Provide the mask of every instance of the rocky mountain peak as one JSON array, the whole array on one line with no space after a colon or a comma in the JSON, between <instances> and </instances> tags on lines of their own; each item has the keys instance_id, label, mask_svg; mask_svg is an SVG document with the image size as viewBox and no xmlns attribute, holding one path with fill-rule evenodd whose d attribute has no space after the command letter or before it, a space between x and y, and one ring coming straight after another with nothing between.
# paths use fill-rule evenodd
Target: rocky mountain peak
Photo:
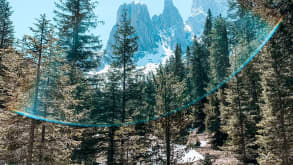
<instances>
[{"instance_id":1,"label":"rocky mountain peak","mask_svg":"<svg viewBox=\"0 0 293 165\"><path fill-rule=\"evenodd\" d=\"M140 51L150 51L157 47L156 42L157 35L153 27L150 15L148 9L146 5L138 1L133 1L132 3L126 4L126 3L120 6L117 12L117 17L116 24L119 24L122 13L126 10L128 15L128 19L130 20L131 25L135 27L137 36L139 36L138 42ZM117 26L114 26L111 31L107 45L107 53L111 54L112 50L112 46L114 43L114 35L117 30Z\"/></svg>"},{"instance_id":2,"label":"rocky mountain peak","mask_svg":"<svg viewBox=\"0 0 293 165\"><path fill-rule=\"evenodd\" d=\"M164 3L164 9L162 14L153 16L152 20L154 26L156 30L160 34L162 42L168 43L166 44L169 45L171 49L174 49L177 43L181 44L183 47L187 45L186 35L184 29L184 22L178 10L175 6L173 2L173 0L165 0Z\"/></svg>"},{"instance_id":3,"label":"rocky mountain peak","mask_svg":"<svg viewBox=\"0 0 293 165\"><path fill-rule=\"evenodd\" d=\"M186 22L186 24L190 27L191 27L193 33L197 35L201 35L203 31L204 26L208 10L209 8L211 11L213 16L217 16L221 14L222 16L226 16L227 6L227 0L193 0L192 3L191 15Z\"/></svg>"},{"instance_id":4,"label":"rocky mountain peak","mask_svg":"<svg viewBox=\"0 0 293 165\"><path fill-rule=\"evenodd\" d=\"M164 0L164 8L171 7L175 7L173 3L173 0Z\"/></svg>"}]
</instances>

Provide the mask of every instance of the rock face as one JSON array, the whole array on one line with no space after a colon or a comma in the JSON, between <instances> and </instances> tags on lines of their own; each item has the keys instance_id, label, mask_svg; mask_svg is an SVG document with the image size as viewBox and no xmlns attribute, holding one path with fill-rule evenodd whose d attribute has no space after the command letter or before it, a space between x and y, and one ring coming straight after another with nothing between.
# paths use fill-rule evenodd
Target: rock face
<instances>
[{"instance_id":1,"label":"rock face","mask_svg":"<svg viewBox=\"0 0 293 165\"><path fill-rule=\"evenodd\" d=\"M128 16L131 22L131 25L135 27L137 36L139 36L138 42L139 46L139 51L150 51L154 50L157 46L157 43L159 39L158 33L156 32L151 20L149 12L146 5L141 3L133 2L129 4L124 4L120 6L118 11L117 14L117 21L116 19L117 24L119 24L121 16L124 10L126 10L128 14ZM112 46L114 43L114 35L117 30L117 26L115 25L112 29L112 30L110 34L106 49L107 53L111 54L112 50Z\"/></svg>"},{"instance_id":2,"label":"rock face","mask_svg":"<svg viewBox=\"0 0 293 165\"><path fill-rule=\"evenodd\" d=\"M139 52L151 52L156 50L160 44L165 43L163 44L173 50L178 42L182 47L186 47L189 42L190 34L185 31L185 27L184 22L178 10L174 5L172 0L164 0L164 9L162 14L153 16L151 20L147 6L144 4L136 1L129 4L124 4L120 6L117 13L117 17L116 24L119 24L120 18L123 10L127 10L129 18L131 22L131 25L135 27L137 36L139 36L138 45L139 43ZM106 49L108 54L112 54L112 46L114 43L114 35L118 27L114 26L110 34Z\"/></svg>"},{"instance_id":3,"label":"rock face","mask_svg":"<svg viewBox=\"0 0 293 165\"><path fill-rule=\"evenodd\" d=\"M186 24L190 26L192 30L192 32L196 35L201 35L203 31L206 18L208 10L209 8L211 11L213 16L217 16L221 14L224 16L226 16L227 6L227 0L193 0L192 8L191 11L191 15L186 22Z\"/></svg>"},{"instance_id":4,"label":"rock face","mask_svg":"<svg viewBox=\"0 0 293 165\"><path fill-rule=\"evenodd\" d=\"M156 15L152 17L153 24L156 30L160 35L161 36L161 40L169 45L171 49L174 49L177 43L180 43L182 47L186 46L188 42L186 33L184 29L184 22L178 10L174 5L172 0L165 0L164 5L164 9L162 14L158 16Z\"/></svg>"},{"instance_id":5,"label":"rock face","mask_svg":"<svg viewBox=\"0 0 293 165\"><path fill-rule=\"evenodd\" d=\"M193 0L192 11L191 15L185 23L183 19L178 10L175 6L172 0L164 0L164 8L162 13L158 15L154 15L151 19L148 9L146 5L136 0L134 2L126 4L120 6L117 12L117 17L116 24L119 24L121 16L124 10L126 10L130 21L132 26L134 26L136 30L136 33L139 38L138 42L139 46L139 52L135 56L135 60L144 59L148 59L144 56L150 56L162 51L159 50L169 50L174 51L176 44L181 44L183 50L185 50L186 46L191 44L193 35L195 34L199 36L203 30L208 9L211 8L213 16L219 15L221 12L225 16L227 0ZM115 40L114 35L117 30L117 26L116 25L112 28L106 48L107 54L104 61L107 63L110 61L110 54L112 54L112 46ZM143 62L144 65L147 62Z\"/></svg>"}]
</instances>

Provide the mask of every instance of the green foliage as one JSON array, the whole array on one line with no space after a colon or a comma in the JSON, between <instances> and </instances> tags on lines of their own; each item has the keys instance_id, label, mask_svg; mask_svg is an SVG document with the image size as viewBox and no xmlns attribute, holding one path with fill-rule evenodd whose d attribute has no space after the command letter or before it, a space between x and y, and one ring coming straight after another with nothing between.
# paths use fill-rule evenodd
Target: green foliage
<instances>
[{"instance_id":1,"label":"green foliage","mask_svg":"<svg viewBox=\"0 0 293 165\"><path fill-rule=\"evenodd\" d=\"M211 45L211 35L213 24L213 19L212 14L210 9L209 8L207 15L204 28L203 35L203 39L204 45L207 47L205 48L209 48Z\"/></svg>"},{"instance_id":2,"label":"green foliage","mask_svg":"<svg viewBox=\"0 0 293 165\"><path fill-rule=\"evenodd\" d=\"M127 15L127 10L124 10L120 18L119 24L115 26L117 26L117 30L114 35L115 43L111 46L113 47L111 67L115 70L117 78L119 84L120 96L121 100L118 101L122 104L118 108L119 119L121 124L127 121L132 122L135 118L134 114L140 111L143 103L142 97L138 97L141 92L143 88L143 84L139 84L140 78L139 74L134 73L135 68L134 61L134 54L138 49L138 38L135 33L136 33L135 28L131 25ZM121 164L125 164L128 162L128 158L129 146L130 141L129 137L134 130L121 128L118 132L120 141L119 156L119 161ZM138 118L141 116L135 116Z\"/></svg>"},{"instance_id":3,"label":"green foliage","mask_svg":"<svg viewBox=\"0 0 293 165\"><path fill-rule=\"evenodd\" d=\"M258 129L256 125L258 124L261 118L259 105L261 92L262 90L260 82L260 73L258 70L258 59L254 59L254 61L247 65L245 69L233 79L229 83L224 92L224 97L226 104L221 104L221 109L222 129L229 135L227 143L228 148L234 152L239 160L244 163L257 163L256 159L258 155L257 150L259 146L255 143ZM239 4L234 1L230 1L230 18L235 20L230 27L231 47L233 54L230 60L232 64L231 71L235 71L238 67L238 63L242 63L243 59L246 59L245 54L249 54L250 51L246 44L255 39L258 34L257 33L254 28L250 31L250 26L255 26L261 23L254 19L250 13L239 6ZM241 32L237 31L241 27Z\"/></svg>"},{"instance_id":4,"label":"green foliage","mask_svg":"<svg viewBox=\"0 0 293 165\"><path fill-rule=\"evenodd\" d=\"M121 122L124 123L127 116L126 115L126 104L129 99L129 97L134 91L131 90L130 84L132 84L134 80L130 77L134 74L133 72L135 68L134 61L133 62L134 53L138 50L138 46L137 42L138 38L135 34L135 30L133 26L131 26L130 22L128 19L127 15L127 11L125 10L122 14L120 18L120 22L117 26L117 30L114 36L115 38L115 42L113 46L112 65L113 68L118 69L117 71L119 75L119 80L121 84L122 88L122 105L120 113L121 113Z\"/></svg>"},{"instance_id":5,"label":"green foliage","mask_svg":"<svg viewBox=\"0 0 293 165\"><path fill-rule=\"evenodd\" d=\"M286 40L288 32L285 27L281 27L281 31L278 32L265 50L261 60L263 69L262 80L263 91L262 95L263 103L260 105L261 107L262 120L258 126L260 127L258 139L257 141L260 146L259 151L260 156L258 160L260 164L268 164L270 163L286 165L292 164L292 154L291 150L293 146L292 137L293 126L291 121L292 119L292 87L291 85L293 73L292 66L292 58L291 54L292 48L287 46L289 40Z\"/></svg>"},{"instance_id":6,"label":"green foliage","mask_svg":"<svg viewBox=\"0 0 293 165\"><path fill-rule=\"evenodd\" d=\"M206 93L205 89L206 89L208 82L208 74L207 69L208 57L206 53L204 52L203 47L200 43L198 43L196 36L193 40L193 44L191 48L191 55L190 59L191 67L190 74L189 72L191 79L191 96L193 99L198 98L202 96Z\"/></svg>"},{"instance_id":7,"label":"green foliage","mask_svg":"<svg viewBox=\"0 0 293 165\"><path fill-rule=\"evenodd\" d=\"M209 9L201 40L194 39L192 45L187 48L185 66L180 42L176 47L175 54L166 65L160 67L156 73L145 75L135 69L134 55L138 49L137 37L125 10L120 19L115 36L112 55L113 59L109 72L104 75L87 75L87 73L98 66L99 57L97 53L101 47L99 37L89 33L99 23L94 13L96 0L61 0L56 3L57 10L55 12L58 31L57 39L49 22L43 14L32 29L33 36L26 36L22 53L13 50L13 27L10 19L12 11L7 0L0 0L0 72L0 122L3 126L0 130L0 159L9 164L22 164L26 159L29 164L36 162L43 164L96 164L100 163L115 164L130 164L134 162L149 164L172 164L172 144L185 143L187 136L187 128L195 126L202 132L205 128L212 136L212 147L216 149L223 145L228 135L227 145L242 163L292 165L293 131L292 119L293 95L292 82L293 77L292 42L292 2L283 0L277 1L255 1L231 0L229 13L227 21L220 16L214 19ZM243 62L258 43L257 39L267 33L256 30L264 26L263 21L255 19L249 9L267 18L270 14L270 21L282 17L284 21L279 30L258 59L248 66L229 83L205 100L191 107L193 114L188 110L160 119L155 123L141 124L131 127L91 129L67 128L29 120L17 116L7 111L23 108L24 104L32 107L32 111L45 117L75 122L88 122L121 123L150 119L156 116L169 114L215 87L237 68L239 63ZM205 159L200 163L208 165L213 163L211 155L205 155ZM201 145L198 139L189 148Z\"/></svg>"},{"instance_id":8,"label":"green foliage","mask_svg":"<svg viewBox=\"0 0 293 165\"><path fill-rule=\"evenodd\" d=\"M227 32L226 23L224 19L220 16L215 19L211 33L211 45L209 49L210 54L209 57L209 74L208 72L209 81L208 85L206 89L209 91L214 89L221 82L228 77L230 64L229 59L228 39ZM225 102L223 98L223 91L225 90L225 86L218 90L215 94L208 97L208 102L205 107L206 119L205 121L206 129L213 134L212 143L214 148L219 148L217 147L223 145L225 139L227 135L224 134L221 129L221 120L220 116L221 116L220 106L221 104L225 105Z\"/></svg>"},{"instance_id":9,"label":"green foliage","mask_svg":"<svg viewBox=\"0 0 293 165\"><path fill-rule=\"evenodd\" d=\"M182 59L182 49L180 44L178 44L176 45L175 54L175 62L174 71L174 75L177 76L180 81L182 81L183 80L185 76L185 72L184 69L185 71L184 65Z\"/></svg>"},{"instance_id":10,"label":"green foliage","mask_svg":"<svg viewBox=\"0 0 293 165\"><path fill-rule=\"evenodd\" d=\"M97 17L94 12L96 5L97 4L95 0L59 0L56 4L57 10L54 11L55 15L54 19L57 23L58 33L61 47L66 51L67 56L67 60L71 67L77 67L83 71L90 71L98 66L99 58L97 51L101 49L101 42L98 36L89 33L88 31L92 29L97 27L98 22ZM72 74L78 74L73 70L72 70Z\"/></svg>"},{"instance_id":11,"label":"green foliage","mask_svg":"<svg viewBox=\"0 0 293 165\"><path fill-rule=\"evenodd\" d=\"M230 63L229 62L229 57L228 40L226 24L226 21L220 16L215 19L215 20L213 28L211 34L212 39L211 46L209 49L210 53L209 60L210 67L209 74L209 78L210 82L209 85L209 89L213 89L217 84L221 82L228 76L229 72Z\"/></svg>"},{"instance_id":12,"label":"green foliage","mask_svg":"<svg viewBox=\"0 0 293 165\"><path fill-rule=\"evenodd\" d=\"M158 114L162 115L170 113L175 110L181 106L182 106L182 100L184 100L184 95L183 94L185 90L185 83L183 82L178 81L176 76L167 68L169 67L163 68L165 67L161 66L160 67L157 72L158 72L155 78L156 90L156 104L155 109L157 113ZM174 133L174 129L172 132L171 129L171 121L169 116L167 116L162 122L162 126L161 126L164 131L164 135L166 150L167 164L170 165L171 161L171 148L172 136L171 132Z\"/></svg>"},{"instance_id":13,"label":"green foliage","mask_svg":"<svg viewBox=\"0 0 293 165\"><path fill-rule=\"evenodd\" d=\"M13 46L14 36L14 29L13 24L11 20L11 17L13 12L9 3L7 0L0 0L0 27L1 31L0 32L0 49L7 49L10 45L11 47Z\"/></svg>"},{"instance_id":14,"label":"green foliage","mask_svg":"<svg viewBox=\"0 0 293 165\"><path fill-rule=\"evenodd\" d=\"M247 72L235 77L229 84L228 88L226 89L227 99L228 105L223 107L222 112L222 116L226 116L225 124L222 125L223 129L229 134L228 142L230 149L235 152L233 153L238 154L238 159L244 163L256 163L257 151L257 145L255 144L257 131L256 125L259 121L259 108L257 108L257 102L253 102L251 98L253 97L249 91L254 90L254 88L248 84L249 80L247 80L246 74L250 74L251 72L247 73Z\"/></svg>"}]
</instances>

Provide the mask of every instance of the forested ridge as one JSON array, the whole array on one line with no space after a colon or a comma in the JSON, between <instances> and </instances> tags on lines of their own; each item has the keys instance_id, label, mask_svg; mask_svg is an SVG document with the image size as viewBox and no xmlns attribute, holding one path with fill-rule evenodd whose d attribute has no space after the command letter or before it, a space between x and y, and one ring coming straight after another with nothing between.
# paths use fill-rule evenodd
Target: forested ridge
<instances>
[{"instance_id":1,"label":"forested ridge","mask_svg":"<svg viewBox=\"0 0 293 165\"><path fill-rule=\"evenodd\" d=\"M103 163L111 165L116 164L178 164L176 145L185 145L189 148L195 148L201 145L198 137L195 144L189 144L190 130L196 129L198 133L204 133L209 135L211 145L214 150L231 151L240 164L281 165L293 165L293 84L293 0L230 0L228 17L214 16L209 10L202 36L194 36L192 44L184 48L178 43L172 57L155 71L146 74L136 69L134 55L138 49L136 32L128 19L127 9L121 15L115 36L109 71L104 75L88 75L88 72L101 65L101 56L98 52L103 50L99 36L88 32L93 29L103 25L94 12L97 2L93 0L58 0L56 4L54 20L50 20L43 14L38 17L30 29L32 33L20 39L14 38L14 27L11 18L13 11L8 0L0 0L0 164L25 164L29 165L44 164L60 165L77 164L93 165ZM154 116L167 114L206 94L235 71L252 48L243 46L256 40L256 34L264 19L273 25L282 17L283 20L277 32L257 56L238 74L230 81L212 94L184 110L152 121ZM109 127L87 128L64 126L31 119L17 115L13 111L29 106L28 112L46 117L58 116L67 121L86 123L86 118L106 123L118 124ZM207 156L197 164L207 165L214 163L214 158ZM129 123L142 120L149 120L148 122L119 127L119 123ZM253 14L259 15L263 20L254 19Z\"/></svg>"}]
</instances>

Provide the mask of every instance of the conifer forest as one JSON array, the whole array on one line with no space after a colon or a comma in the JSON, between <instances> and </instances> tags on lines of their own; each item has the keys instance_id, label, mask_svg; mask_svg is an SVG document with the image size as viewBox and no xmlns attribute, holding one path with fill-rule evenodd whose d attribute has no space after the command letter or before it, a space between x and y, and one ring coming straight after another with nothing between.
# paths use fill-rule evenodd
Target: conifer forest
<instances>
[{"instance_id":1,"label":"conifer forest","mask_svg":"<svg viewBox=\"0 0 293 165\"><path fill-rule=\"evenodd\" d=\"M193 15L184 23L176 6L186 0L148 0L155 5L161 1L164 6L163 14L150 17L144 0L132 0L120 6L117 15L115 22L108 40L100 36L99 30L109 22L100 17L107 9L98 8L105 0L54 0L54 9L51 17L44 13L35 16L28 33L21 36L17 35L18 25L13 16L17 11L12 2L17 0L0 0L0 165L293 165L293 0L193 0ZM32 6L29 10L36 10L39 6ZM106 0L115 4L116 0ZM220 4L227 1L226 5Z\"/></svg>"}]
</instances>

